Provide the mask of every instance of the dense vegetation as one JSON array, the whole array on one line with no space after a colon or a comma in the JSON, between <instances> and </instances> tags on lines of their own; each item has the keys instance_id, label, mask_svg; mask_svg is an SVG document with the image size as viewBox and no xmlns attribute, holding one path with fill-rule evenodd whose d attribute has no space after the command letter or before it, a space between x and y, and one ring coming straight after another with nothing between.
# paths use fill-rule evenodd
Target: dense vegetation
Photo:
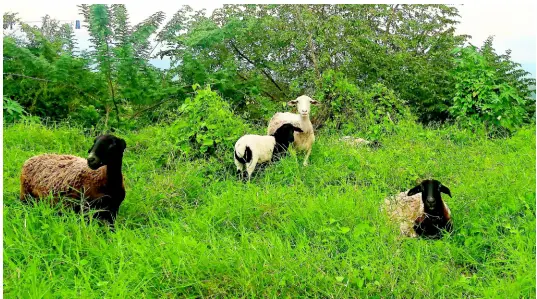
<instances>
[{"instance_id":1,"label":"dense vegetation","mask_svg":"<svg viewBox=\"0 0 537 299\"><path fill-rule=\"evenodd\" d=\"M120 210L115 233L109 233L94 223L87 224L73 212L58 218L55 210L45 205L25 206L18 201L20 167L26 158L44 152L53 152L85 155L93 137L84 135L81 129L62 126L49 128L36 124L18 124L4 130L4 296L9 297L82 297L86 298L133 297L336 297L460 298L464 297L535 298L535 127L521 129L510 138L490 140L466 130L451 128L430 130L414 125L400 125L400 132L385 140L381 149L355 148L338 141L336 136L321 135L315 145L309 167L302 167L302 158L293 155L265 168L248 185L236 181L230 154L225 163L210 159L189 159L163 160L161 154L172 152L166 145L175 142L175 133L159 126L123 135L128 145L124 163L127 197ZM454 215L454 233L438 241L412 240L398 237L398 228L389 223L379 209L384 197L415 185L416 180L433 175L451 189L454 198L445 197Z\"/></svg>"},{"instance_id":2,"label":"dense vegetation","mask_svg":"<svg viewBox=\"0 0 537 299\"><path fill-rule=\"evenodd\" d=\"M458 121L462 125L488 127L490 135L513 133L521 124L534 121L535 102L532 94L535 81L510 58L510 53L496 54L490 38L480 49L466 43L467 37L454 34L458 14L456 7L443 5L227 5L206 16L204 11L194 11L186 5L164 25L164 12L157 12L139 24L131 25L125 5L81 5L80 10L91 37L91 49L78 49L71 26L45 17L41 26L30 26L21 22L14 13L4 13L4 25L20 24L23 34L4 36L4 102L16 101L31 115L58 121L69 120L87 127L126 129L137 129L154 122L176 117L176 111L191 95L193 85L210 86L228 103L233 111L253 124L262 124L287 101L305 93L324 103L312 120L318 128L327 125L340 129L350 122L367 129L376 138L381 128L372 129L375 125L394 121L392 116L408 109L422 123ZM164 70L156 68L148 62L155 57L171 59L171 68Z\"/></svg>"},{"instance_id":3,"label":"dense vegetation","mask_svg":"<svg viewBox=\"0 0 537 299\"><path fill-rule=\"evenodd\" d=\"M226 5L209 16L185 6L164 25L165 13L157 12L139 24L131 25L125 5L80 5L80 10L91 36L91 49L79 49L71 27L45 16L40 27L21 23L16 13L4 13L4 26L20 25L22 34L3 35L4 185L4 296L9 297L246 297L395 297L399 298L466 297L535 297L535 162L535 81L510 58L510 53L496 54L491 37L479 48L467 42L468 37L455 35L457 8L444 5ZM19 200L19 173L24 160L34 155L50 152L85 156L94 136L110 130L128 141L123 165L127 192L114 233L69 211L57 218L58 207L22 205ZM247 133L265 134L268 119L277 111L290 111L284 103L304 93L323 103L311 111L317 137L308 167L304 167L292 148L290 156L257 172L251 182L243 185L234 176L231 147L240 135ZM378 208L386 196L409 188L426 177L435 177L450 188L454 198L446 198L454 217L455 232L439 241L404 239ZM381 148L357 147L339 141L344 134L380 141ZM148 61L158 56L172 60L170 69L160 70Z\"/></svg>"}]
</instances>

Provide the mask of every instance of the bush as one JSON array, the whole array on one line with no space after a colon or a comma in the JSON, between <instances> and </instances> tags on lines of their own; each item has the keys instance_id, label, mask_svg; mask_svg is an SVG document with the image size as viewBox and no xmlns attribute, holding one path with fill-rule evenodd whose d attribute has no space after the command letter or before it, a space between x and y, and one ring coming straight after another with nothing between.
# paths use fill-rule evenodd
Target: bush
<instances>
[{"instance_id":1,"label":"bush","mask_svg":"<svg viewBox=\"0 0 537 299\"><path fill-rule=\"evenodd\" d=\"M404 119L409 119L411 116L409 110L405 105L405 102L396 95L393 90L390 89L380 83L376 83L365 93L364 102L364 109L362 110L369 125L367 133L367 137L376 140L380 139L383 136L395 132L397 124Z\"/></svg>"},{"instance_id":2,"label":"bush","mask_svg":"<svg viewBox=\"0 0 537 299\"><path fill-rule=\"evenodd\" d=\"M212 91L209 86L204 89L198 89L200 85L193 85L197 95L193 98L187 98L184 103L179 109L180 116L172 125L181 141L181 149L184 153L196 156L203 154L213 154L219 149L232 149L235 141L246 132L246 126L242 120L233 114L228 103L223 100L216 92Z\"/></svg>"},{"instance_id":3,"label":"bush","mask_svg":"<svg viewBox=\"0 0 537 299\"><path fill-rule=\"evenodd\" d=\"M390 89L380 83L376 83L369 88L364 90L353 84L341 73L330 70L324 73L322 79L322 93L317 95L323 102L323 109L320 118L324 118L328 127L333 130L339 131L344 134L351 134L358 132L365 134L368 139L378 140L383 136L392 133L396 129L396 125L401 119L410 117L410 113L404 102Z\"/></svg>"},{"instance_id":4,"label":"bush","mask_svg":"<svg viewBox=\"0 0 537 299\"><path fill-rule=\"evenodd\" d=\"M3 112L4 122L7 123L12 123L19 120L23 119L26 115L26 112L22 106L16 101L10 99L4 96L3 99Z\"/></svg>"},{"instance_id":5,"label":"bush","mask_svg":"<svg viewBox=\"0 0 537 299\"><path fill-rule=\"evenodd\" d=\"M498 67L494 66L494 61L490 61L473 46L458 48L453 51L456 56L457 66L453 73L456 80L455 93L452 107L448 110L454 118L463 125L470 127L484 126L490 136L512 133L528 119L527 102L528 100L514 84L502 78L498 72Z\"/></svg>"},{"instance_id":6,"label":"bush","mask_svg":"<svg viewBox=\"0 0 537 299\"><path fill-rule=\"evenodd\" d=\"M208 87L200 90L198 85L194 85L195 93L194 98L187 98L177 111L176 119L169 120L167 124L163 123L159 125L146 127L139 134L132 142L134 150L148 150L150 158L162 167L171 167L174 161L181 157L188 159L215 156L219 159L230 159L235 141L247 132L247 126L238 116L234 115L229 106L219 95ZM225 154L216 155L220 152Z\"/></svg>"},{"instance_id":7,"label":"bush","mask_svg":"<svg viewBox=\"0 0 537 299\"><path fill-rule=\"evenodd\" d=\"M84 127L91 127L96 126L100 119L100 115L96 108L92 105L80 105L77 110L73 113L72 119L77 123L82 125Z\"/></svg>"},{"instance_id":8,"label":"bush","mask_svg":"<svg viewBox=\"0 0 537 299\"><path fill-rule=\"evenodd\" d=\"M245 97L245 101L243 106L236 109L241 111L240 115L241 115L243 119L247 119L250 124L257 127L266 127L269 121L276 112L280 112L281 110L286 108L286 102L277 102L267 97L259 95L249 95Z\"/></svg>"}]
</instances>

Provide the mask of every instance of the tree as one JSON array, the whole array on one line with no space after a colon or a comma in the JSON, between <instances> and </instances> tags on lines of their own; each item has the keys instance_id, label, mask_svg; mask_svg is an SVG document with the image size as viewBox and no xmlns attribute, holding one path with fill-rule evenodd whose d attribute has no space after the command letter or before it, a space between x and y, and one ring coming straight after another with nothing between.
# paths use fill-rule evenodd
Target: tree
<instances>
[{"instance_id":1,"label":"tree","mask_svg":"<svg viewBox=\"0 0 537 299\"><path fill-rule=\"evenodd\" d=\"M232 101L236 109L245 110L252 98L266 97L277 103L305 93L313 94L323 89L321 78L325 72L333 70L341 72L351 83L364 88L380 83L392 90L426 121L443 120L447 117L446 110L452 97L453 81L449 73L455 64L448 54L454 47L463 43L466 37L454 35L457 13L456 7L444 5L224 5L223 9L217 9L210 18L184 13L180 15L183 31L177 32L167 42L174 49L161 52L179 62L173 67L176 74L185 81L210 83ZM231 92L230 86L241 86L241 93ZM321 96L329 100L330 94Z\"/></svg>"},{"instance_id":2,"label":"tree","mask_svg":"<svg viewBox=\"0 0 537 299\"><path fill-rule=\"evenodd\" d=\"M92 50L90 54L99 71L105 76L108 87L110 101L106 103L106 120L110 111L110 102L115 112L117 126L120 127L121 109L131 105L139 108L152 104L164 96L178 92L176 88L161 88L160 75L158 70L150 65L148 61L150 52L150 38L155 35L164 18L164 13L158 12L135 26L130 26L127 11L123 4L109 6L105 5L80 5L79 7L84 18L91 36Z\"/></svg>"},{"instance_id":3,"label":"tree","mask_svg":"<svg viewBox=\"0 0 537 299\"><path fill-rule=\"evenodd\" d=\"M7 22L14 22L21 27L22 35L18 36L12 35L4 36L3 43L4 54L3 59L4 95L20 103L28 112L37 116L50 118L54 120L64 119L72 116L76 116L83 110L87 111L87 107L94 109L103 90L99 82L100 78L98 74L89 71L89 60L75 55L76 42L74 39L72 29L66 24L62 24L45 15L40 26L31 26L20 22L13 13Z\"/></svg>"},{"instance_id":4,"label":"tree","mask_svg":"<svg viewBox=\"0 0 537 299\"><path fill-rule=\"evenodd\" d=\"M528 108L534 106L536 102L532 99L530 86L535 84L535 79L528 78L529 73L521 69L519 64L510 61L510 51L503 55L497 55L492 46L492 38L488 38L480 49L472 45L454 50L457 66L452 73L456 83L453 103L449 110L456 120L465 124L475 125L483 123L491 136L500 133L512 133L525 122L532 120L534 111Z\"/></svg>"}]
</instances>

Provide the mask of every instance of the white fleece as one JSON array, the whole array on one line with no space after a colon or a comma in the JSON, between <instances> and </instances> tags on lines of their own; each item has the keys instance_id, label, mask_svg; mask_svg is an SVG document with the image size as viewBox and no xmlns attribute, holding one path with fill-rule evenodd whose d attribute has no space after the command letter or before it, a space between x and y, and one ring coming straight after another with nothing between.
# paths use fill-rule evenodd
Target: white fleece
<instances>
[{"instance_id":1,"label":"white fleece","mask_svg":"<svg viewBox=\"0 0 537 299\"><path fill-rule=\"evenodd\" d=\"M290 105L296 105L297 109L300 114L298 114L287 112L279 112L275 113L269 122L267 133L269 135L274 134L275 131L285 123L290 123L295 126L301 128L304 132L295 132L294 135L295 140L293 147L299 151L306 152L304 162L304 166L308 165L308 160L315 138L313 127L309 117L312 99L310 97L302 95L293 101L289 101Z\"/></svg>"},{"instance_id":2,"label":"white fleece","mask_svg":"<svg viewBox=\"0 0 537 299\"><path fill-rule=\"evenodd\" d=\"M235 152L238 157L243 158L245 153L246 147L247 145L249 147L252 153L251 161L246 163L245 165L240 163L235 157L234 160L236 166L238 170L243 171L245 166L249 177L250 177L258 163L262 163L269 162L272 158L275 145L276 144L275 137L271 136L251 135L244 135L237 141L234 148Z\"/></svg>"}]
</instances>

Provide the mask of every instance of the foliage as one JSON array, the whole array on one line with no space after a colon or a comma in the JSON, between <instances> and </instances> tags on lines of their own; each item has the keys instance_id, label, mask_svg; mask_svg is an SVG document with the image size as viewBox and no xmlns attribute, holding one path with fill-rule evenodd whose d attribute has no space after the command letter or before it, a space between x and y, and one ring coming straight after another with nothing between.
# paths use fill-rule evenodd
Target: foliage
<instances>
[{"instance_id":1,"label":"foliage","mask_svg":"<svg viewBox=\"0 0 537 299\"><path fill-rule=\"evenodd\" d=\"M430 124L452 120L488 127L491 132L513 132L523 123L533 123L535 115L534 80L512 60L509 51L501 55L496 54L489 38L478 52L484 60L469 69L461 64L459 54L453 55L452 50L463 46L468 36L454 34L459 19L457 7L450 5L225 5L207 16L204 10L195 11L187 5L179 9L165 25L163 12L156 12L138 24L131 24L125 4L107 5L79 5L86 29L90 32L91 49L79 51L71 26L45 16L40 26L30 26L20 22L16 13L4 13L4 25L20 25L22 35L4 35L4 93L21 104L30 114L56 121L69 119L85 126L109 129L138 129L170 118L170 113L177 110L192 91L192 85L211 86L236 114L254 125L264 126L273 113L282 110L284 103L302 94L313 95L328 104L314 112L312 120L316 127L325 126L342 129L346 132L359 131L376 140L393 131L398 117L410 111L421 122ZM464 85L462 77L479 83L478 73L491 74L487 84L495 84L503 95L496 100L492 95L478 105L492 105L496 111L488 113L487 107L480 107L481 112L463 111L475 89ZM158 57L171 60L171 69L161 70L151 65L150 60Z\"/></svg>"},{"instance_id":2,"label":"foliage","mask_svg":"<svg viewBox=\"0 0 537 299\"><path fill-rule=\"evenodd\" d=\"M395 95L394 91L388 88L381 83L377 83L365 89L361 89L351 83L341 72L328 71L323 73L322 80L318 85L323 86L322 92L317 94L317 98L322 99L322 110L319 112L320 118L327 119L326 123L335 133L339 132L343 134L352 134L361 133L369 139L378 140L385 135L394 132L398 123L403 119L413 120L408 109L403 101Z\"/></svg>"},{"instance_id":3,"label":"foliage","mask_svg":"<svg viewBox=\"0 0 537 299\"><path fill-rule=\"evenodd\" d=\"M3 22L4 36L6 36L6 32L8 28L11 30L12 30L14 25L16 26L17 22L20 22L20 18L17 15L19 14L15 12L4 12L3 17Z\"/></svg>"},{"instance_id":4,"label":"foliage","mask_svg":"<svg viewBox=\"0 0 537 299\"><path fill-rule=\"evenodd\" d=\"M366 109L362 112L370 125L368 132L368 134L372 140L377 140L383 135L392 133L397 129L397 125L403 120L412 121L410 113L404 102L399 97L395 95L394 91L388 88L381 83L377 83L372 86L369 91L366 92L364 99Z\"/></svg>"},{"instance_id":5,"label":"foliage","mask_svg":"<svg viewBox=\"0 0 537 299\"><path fill-rule=\"evenodd\" d=\"M489 37L480 49L480 53L484 56L488 64L492 66L496 73L498 82L506 83L514 88L514 92L524 100L524 108L527 113L524 121L527 123L535 121L535 87L536 83L535 78L532 78L530 73L522 69L521 65L511 60L511 50L507 50L504 54L498 55L492 46L493 42L493 37Z\"/></svg>"},{"instance_id":6,"label":"foliage","mask_svg":"<svg viewBox=\"0 0 537 299\"><path fill-rule=\"evenodd\" d=\"M159 75L157 70L148 63L150 42L149 38L153 36L165 17L161 11L154 14L134 27L129 24L127 11L124 4L115 4L110 6L97 4L99 5L79 5L81 12L84 17L91 37L92 47L90 54L99 71L103 74L108 85L109 100L105 102L107 116L113 106L117 122L116 127L120 127L121 119L121 104L142 106L152 104L163 97L177 92L177 88L161 88L161 83L158 79Z\"/></svg>"},{"instance_id":7,"label":"foliage","mask_svg":"<svg viewBox=\"0 0 537 299\"><path fill-rule=\"evenodd\" d=\"M221 149L224 153L232 152L233 146L237 139L246 132L246 126L242 121L234 115L229 106L217 93L213 91L208 87L204 89L196 89L200 86L194 86L196 95L192 98L187 98L178 111L178 118L171 125L180 142L179 146L184 154L196 156L200 154L213 154Z\"/></svg>"},{"instance_id":8,"label":"foliage","mask_svg":"<svg viewBox=\"0 0 537 299\"><path fill-rule=\"evenodd\" d=\"M71 212L58 216L59 208L51 208L45 204L25 205L19 202L20 166L31 156L45 152L86 155L94 137L77 128L16 124L4 129L3 206L3 224L4 297L127 298L136 297L261 297L424 298L491 298L532 298L535 293L535 164L535 125L525 126L508 138L492 140L452 126L436 130L403 126L383 142L383 147L377 150L351 147L328 135L318 134L308 168L301 167L301 159L291 155L259 172L249 184L238 182L234 175L232 156L227 151L224 164L213 159L177 160L163 168L152 154L166 152L157 136L168 126L150 126L139 132L126 132L119 135L127 141L123 168L127 193L119 213L114 233ZM399 228L388 221L378 208L385 196L411 188L419 178L435 177L451 189L453 197L444 198L452 211L455 229L452 235L436 241L399 238Z\"/></svg>"},{"instance_id":9,"label":"foliage","mask_svg":"<svg viewBox=\"0 0 537 299\"><path fill-rule=\"evenodd\" d=\"M518 67L508 60L499 59L493 60L497 57L491 48L490 39L480 52L473 46L458 48L453 52L456 56L457 66L453 74L456 81L456 92L453 100L453 104L449 111L459 122L468 123L475 126L483 123L492 134L513 132L529 119L527 108L531 99L527 79L521 79L518 74L525 75L524 71L515 69Z\"/></svg>"},{"instance_id":10,"label":"foliage","mask_svg":"<svg viewBox=\"0 0 537 299\"><path fill-rule=\"evenodd\" d=\"M189 161L195 158L207 159L215 156L218 164L226 163L232 155L234 143L247 132L251 132L243 121L232 113L229 105L215 92L208 87L200 89L199 85L194 85L194 96L187 98L181 106L171 111L161 122L146 127L142 130L128 142L133 142L136 153L142 154L148 159L155 162L161 167L168 168L180 161Z\"/></svg>"},{"instance_id":11,"label":"foliage","mask_svg":"<svg viewBox=\"0 0 537 299\"><path fill-rule=\"evenodd\" d=\"M86 128L88 128L94 126L98 123L100 119L100 115L98 110L97 110L95 106L91 105L85 106L87 105L80 105L76 111L72 113L72 119L78 124Z\"/></svg>"},{"instance_id":12,"label":"foliage","mask_svg":"<svg viewBox=\"0 0 537 299\"><path fill-rule=\"evenodd\" d=\"M378 82L393 90L423 119L445 119L445 112L452 93L452 81L448 73L454 63L447 53L455 46L461 44L466 37L454 35L457 13L456 7L443 5L226 5L221 9L215 10L210 18L193 15L186 9L181 16L184 32L167 40L172 50L165 50L160 54L169 56L175 61L174 70L179 77L194 78L204 83L220 82L224 73L225 81L222 86L216 87L241 113L246 99L256 92L275 101L286 101L301 94L313 94L323 87L317 85L325 72L339 70L352 83L363 89ZM240 93L223 92L227 87L241 83Z\"/></svg>"},{"instance_id":13,"label":"foliage","mask_svg":"<svg viewBox=\"0 0 537 299\"><path fill-rule=\"evenodd\" d=\"M90 33L92 45L90 51L78 51L72 28L68 25L45 16L40 26L30 26L17 19L15 14L4 14L4 23L8 24L15 23L21 27L22 36L4 36L3 44L4 50L4 94L14 98L33 114L54 120L64 120L69 118L79 121L84 125L93 126L98 122L103 122L104 127L109 128L108 120L116 117L116 129L122 120L128 122L138 110L143 110L168 97L177 99L183 97L178 86L163 84L162 80L170 80L162 76L159 71L148 63L151 52L151 39L164 19L163 12L158 12L134 27L129 25L127 12L124 5L81 5L81 12ZM89 109L93 109L92 113L80 112ZM126 120L123 114L132 113ZM98 120L93 112L98 113Z\"/></svg>"},{"instance_id":14,"label":"foliage","mask_svg":"<svg viewBox=\"0 0 537 299\"><path fill-rule=\"evenodd\" d=\"M99 74L89 71L89 61L81 57L72 56L71 49L74 41L64 36L68 32L64 30L46 16L43 21L42 27L31 27L25 24L21 24L25 38L3 37L3 66L4 84L3 89L4 95L16 100L31 114L37 116L54 120L66 119L78 110L80 105L94 105L101 109L98 99L102 96L103 89Z\"/></svg>"},{"instance_id":15,"label":"foliage","mask_svg":"<svg viewBox=\"0 0 537 299\"><path fill-rule=\"evenodd\" d=\"M8 98L5 96L3 96L3 118L5 123L12 123L18 120L25 118L26 114L27 114L23 107L17 102Z\"/></svg>"}]
</instances>

